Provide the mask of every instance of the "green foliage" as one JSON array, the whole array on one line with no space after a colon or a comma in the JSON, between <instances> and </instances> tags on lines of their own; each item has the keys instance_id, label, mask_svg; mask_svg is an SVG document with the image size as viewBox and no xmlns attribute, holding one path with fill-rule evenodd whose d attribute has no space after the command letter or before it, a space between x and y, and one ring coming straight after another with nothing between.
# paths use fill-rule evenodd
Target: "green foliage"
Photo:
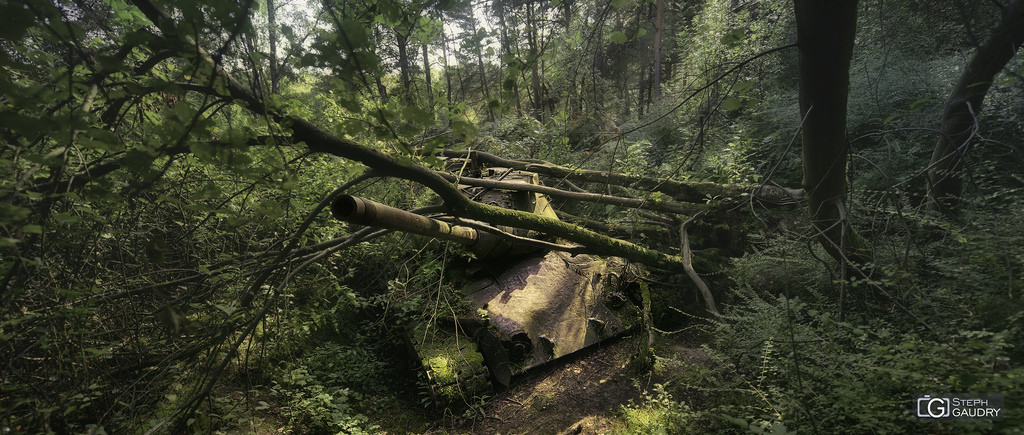
<instances>
[{"instance_id":1,"label":"green foliage","mask_svg":"<svg viewBox=\"0 0 1024 435\"><path fill-rule=\"evenodd\" d=\"M360 346L343 346L328 342L315 349L300 363L283 367L285 373L273 389L287 398L289 422L292 431L306 433L346 433L350 434L373 433L379 428L371 423L365 415L359 413L357 409L370 409L383 404L373 396L351 390L359 386L363 392L368 388L377 388L387 382L380 377L384 371L378 358Z\"/></svg>"},{"instance_id":2,"label":"green foliage","mask_svg":"<svg viewBox=\"0 0 1024 435\"><path fill-rule=\"evenodd\" d=\"M755 422L785 421L788 427L832 431L840 428L851 433L906 431L922 425L912 418L911 400L922 392L970 391L1007 392L1019 389L1020 367L1011 368L997 362L1007 360L1007 351L1019 337L1019 328L996 333L974 330L938 329L938 334L949 334L940 341L918 332L903 331L887 321L875 319L840 322L830 313L810 308L798 300L764 300L754 297L734 327L721 327L716 332L720 337L709 352L717 361L735 364L735 376L723 389L735 384L735 404L724 407L719 412ZM1022 416L1009 414L1006 422L998 423L997 427L1014 427ZM992 428L992 422L959 423L960 427Z\"/></svg>"},{"instance_id":3,"label":"green foliage","mask_svg":"<svg viewBox=\"0 0 1024 435\"><path fill-rule=\"evenodd\" d=\"M673 398L663 384L656 384L651 392L645 392L641 402L623 406L620 410L620 417L624 423L625 427L622 433L633 434L637 433L654 434L675 434L700 430L695 425L696 415L687 404Z\"/></svg>"},{"instance_id":4,"label":"green foliage","mask_svg":"<svg viewBox=\"0 0 1024 435\"><path fill-rule=\"evenodd\" d=\"M547 125L542 124L533 118L524 117L506 119L489 124L480 130L479 135L476 139L468 144L469 148L481 150L512 158L539 159L556 163L571 162L572 152L564 123L554 120Z\"/></svg>"},{"instance_id":5,"label":"green foliage","mask_svg":"<svg viewBox=\"0 0 1024 435\"><path fill-rule=\"evenodd\" d=\"M864 307L853 311L848 304L842 321L834 294L839 283L832 283L821 252L808 251L805 244L783 238L769 241L763 249L735 261L736 299L725 310L727 321L716 325L709 333L714 339L704 349L713 362L711 373L687 378L715 398L702 414L724 418L719 424L739 424L744 430L765 431L780 429L853 433L931 430L980 432L1008 430L1018 427L1024 415L1007 405L1007 418L1001 422L922 423L913 418L911 403L914 396L931 392L987 392L1008 394L1021 389L1022 360L1018 345L1024 338L1023 313L1016 302L1018 291L1008 289L1008 276L1024 265L992 251L991 246L1015 246L1005 254L1015 258L1020 232L1005 233L990 219L976 221L978 227L961 234L958 243L933 242L910 259L920 266L902 272L887 266L882 279L853 279L844 285L848 301L865 300L869 294L883 291L895 300L884 309Z\"/></svg>"},{"instance_id":6,"label":"green foliage","mask_svg":"<svg viewBox=\"0 0 1024 435\"><path fill-rule=\"evenodd\" d=\"M768 240L756 240L752 243L754 250L733 261L730 275L738 288L751 287L765 294L797 296L812 300L824 300L833 287L833 278L829 264L820 261L828 255L816 244L803 243L784 236L769 236ZM737 294L740 298L741 303L746 302L743 292Z\"/></svg>"},{"instance_id":7,"label":"green foliage","mask_svg":"<svg viewBox=\"0 0 1024 435\"><path fill-rule=\"evenodd\" d=\"M411 163L441 166L433 151L451 144L523 158L643 175L725 182L800 184L793 51L765 56L712 84L725 70L766 49L793 42L788 1L744 2L737 10L723 0L670 4L665 12L662 101L652 101L654 27L651 2L496 2L485 12L464 1L323 2L300 7L278 4L278 53L271 57L265 5L249 2L155 1L175 22L157 32L144 11L123 0L60 2L0 2L0 339L5 376L0 384L0 426L55 433L231 430L256 415L275 429L291 424L296 432L374 431L375 410L394 408L395 361L373 343L394 343L408 325L459 309L448 266L460 256L455 249L398 234L331 252L352 231L314 208L332 189L364 172L363 166L290 139L292 128L244 100L203 58L208 55L273 111L307 120L328 132ZM851 76L853 218L875 244L878 275L844 281L802 237L756 239L758 249L733 263L734 303L709 353L734 365L702 374L721 383L702 385L716 404L709 410L692 411L665 388L623 411L633 430L670 432L695 428L697 418L761 432L789 429L919 430L904 419L903 401L914 388L1020 391L1022 267L1018 138L1024 134L1019 58L994 85L980 118L976 146L966 158L971 174L964 224L912 213L925 187L919 175L936 137L927 131L975 41L999 16L994 1L968 8L936 3L862 6L860 43ZM434 196L419 186L375 180L349 190L405 209L434 203ZM841 322L833 299L840 287L852 297ZM208 385L209 400L190 401ZM501 26L476 21L486 13ZM580 209L601 218L607 209Z\"/></svg>"}]
</instances>

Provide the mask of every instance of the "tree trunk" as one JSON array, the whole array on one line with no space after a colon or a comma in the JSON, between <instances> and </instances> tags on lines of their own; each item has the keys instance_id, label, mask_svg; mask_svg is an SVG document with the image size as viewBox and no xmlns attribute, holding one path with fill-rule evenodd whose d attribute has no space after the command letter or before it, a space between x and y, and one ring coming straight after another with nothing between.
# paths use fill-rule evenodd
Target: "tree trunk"
<instances>
[{"instance_id":1,"label":"tree trunk","mask_svg":"<svg viewBox=\"0 0 1024 435\"><path fill-rule=\"evenodd\" d=\"M493 110L490 104L491 97L490 96L489 87L487 83L486 70L482 54L482 50L477 49L477 59L480 72L482 89L485 99L487 108L488 118L489 122L494 120L494 115Z\"/></svg>"},{"instance_id":2,"label":"tree trunk","mask_svg":"<svg viewBox=\"0 0 1024 435\"><path fill-rule=\"evenodd\" d=\"M444 69L444 73L446 84L446 96L448 105L451 106L453 102L452 91L453 93L452 84L451 71L448 59L448 42L446 30L442 29L441 35L442 41L442 49Z\"/></svg>"},{"instance_id":3,"label":"tree trunk","mask_svg":"<svg viewBox=\"0 0 1024 435\"><path fill-rule=\"evenodd\" d=\"M501 52L503 57L512 58L516 58L512 48L512 39L509 35L509 25L506 21L506 15L512 16L506 13L505 8L502 6L498 15L501 41ZM505 80L511 81L511 97L514 101L517 115L521 115L522 113L518 81L518 75L517 71L521 69L516 61L516 66L510 70L506 66L506 70L503 74ZM507 91L505 83L503 83L502 89ZM506 64L510 63L503 60L501 64ZM512 28L516 26L513 20Z\"/></svg>"},{"instance_id":4,"label":"tree trunk","mask_svg":"<svg viewBox=\"0 0 1024 435\"><path fill-rule=\"evenodd\" d=\"M567 34L571 30L572 14L572 8L574 1L572 0L564 0L561 2L563 9L563 22L562 24Z\"/></svg>"},{"instance_id":5,"label":"tree trunk","mask_svg":"<svg viewBox=\"0 0 1024 435\"><path fill-rule=\"evenodd\" d=\"M477 40L476 45L473 50L476 56L479 70L481 86L481 90L484 97L488 115L488 121L494 121L494 113L490 103L491 98L489 88L487 81L486 69L483 57L483 37L479 37L479 33L482 29L478 30L476 26L476 19L470 19L472 34L479 38Z\"/></svg>"},{"instance_id":6,"label":"tree trunk","mask_svg":"<svg viewBox=\"0 0 1024 435\"><path fill-rule=\"evenodd\" d=\"M637 104L638 102L638 116L642 117L645 113L647 90L649 83L646 77L646 68L640 64L638 74L638 88L639 86Z\"/></svg>"},{"instance_id":7,"label":"tree trunk","mask_svg":"<svg viewBox=\"0 0 1024 435\"><path fill-rule=\"evenodd\" d=\"M278 67L277 48L276 13L274 0L266 0L267 9L269 50L269 70L271 85L271 93L275 94L279 93L279 83L280 79Z\"/></svg>"},{"instance_id":8,"label":"tree trunk","mask_svg":"<svg viewBox=\"0 0 1024 435\"><path fill-rule=\"evenodd\" d=\"M528 36L529 60L531 64L531 80L532 84L534 117L539 121L543 122L543 106L541 84L539 68L537 25L534 15L533 6L533 2L527 2L527 22Z\"/></svg>"},{"instance_id":9,"label":"tree trunk","mask_svg":"<svg viewBox=\"0 0 1024 435\"><path fill-rule=\"evenodd\" d=\"M846 130L850 64L856 30L857 0L794 0L797 26L797 42L799 49L799 105L803 121L802 132L804 188L806 192L811 219L821 243L834 258L841 261L860 244L848 223L845 202L848 188L846 164L848 152Z\"/></svg>"},{"instance_id":10,"label":"tree trunk","mask_svg":"<svg viewBox=\"0 0 1024 435\"><path fill-rule=\"evenodd\" d=\"M380 99L381 103L387 104L389 100L389 96L387 88L383 82L380 74L373 75L374 80ZM382 37L379 30L376 27L374 30L374 41L381 41Z\"/></svg>"},{"instance_id":11,"label":"tree trunk","mask_svg":"<svg viewBox=\"0 0 1024 435\"><path fill-rule=\"evenodd\" d=\"M994 79L1024 42L1024 0L1015 0L1004 9L1004 16L984 43L980 45L964 70L946 102L941 121L939 138L933 152L928 171L929 191L929 208L947 214L955 214L958 209L962 186L962 161L978 128L977 117L981 110L983 101Z\"/></svg>"},{"instance_id":12,"label":"tree trunk","mask_svg":"<svg viewBox=\"0 0 1024 435\"><path fill-rule=\"evenodd\" d=\"M411 88L410 65L408 50L408 34L404 34L396 30L395 32L399 57L400 80L403 91L403 97L405 101L410 103L413 101Z\"/></svg>"},{"instance_id":13,"label":"tree trunk","mask_svg":"<svg viewBox=\"0 0 1024 435\"><path fill-rule=\"evenodd\" d=\"M664 0L656 0L655 32L654 39L653 83L653 100L656 101L661 98L661 89L662 51L663 17L664 4Z\"/></svg>"},{"instance_id":14,"label":"tree trunk","mask_svg":"<svg viewBox=\"0 0 1024 435\"><path fill-rule=\"evenodd\" d=\"M422 48L424 70L428 102L428 110L433 116L434 110L434 104L435 104L433 91L432 87L431 68L428 51L428 47L427 43L423 43Z\"/></svg>"}]
</instances>

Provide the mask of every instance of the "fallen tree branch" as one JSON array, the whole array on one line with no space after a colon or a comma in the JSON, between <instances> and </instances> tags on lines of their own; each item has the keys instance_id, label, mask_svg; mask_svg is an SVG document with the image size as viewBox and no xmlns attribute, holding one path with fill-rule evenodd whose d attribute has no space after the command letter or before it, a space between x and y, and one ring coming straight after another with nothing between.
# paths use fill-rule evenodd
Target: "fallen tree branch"
<instances>
[{"instance_id":1,"label":"fallen tree branch","mask_svg":"<svg viewBox=\"0 0 1024 435\"><path fill-rule=\"evenodd\" d=\"M131 0L160 30L164 36L180 46L178 53L181 57L209 67L212 73L210 87L199 91L222 97L229 96L255 114L268 116L292 132L292 140L306 144L310 151L329 154L364 164L380 175L401 178L420 184L436 193L455 216L500 225L537 231L588 247L594 254L617 256L645 265L672 270L680 266L682 260L677 256L669 255L625 241L605 236L581 227L531 213L506 209L474 202L465 197L454 184L445 179L440 173L414 163L404 163L377 150L347 139L340 138L302 118L281 113L265 104L263 98L233 77L188 35L180 32L174 19L147 0ZM211 83L219 80L229 95L221 95Z\"/></svg>"},{"instance_id":2,"label":"fallen tree branch","mask_svg":"<svg viewBox=\"0 0 1024 435\"><path fill-rule=\"evenodd\" d=\"M586 252L585 247L564 245L559 244L527 237L519 236L495 227L477 222L459 219L438 219L444 221L449 221L456 224L472 228L477 230L495 234L514 243L514 244L534 247L542 249L566 252L574 255Z\"/></svg>"},{"instance_id":3,"label":"fallen tree branch","mask_svg":"<svg viewBox=\"0 0 1024 435\"><path fill-rule=\"evenodd\" d=\"M545 162L541 163L507 159L485 152L474 150L465 151L443 150L441 155L451 158L470 159L492 166L505 167L533 172L543 175L583 182L610 184L624 187L664 193L677 201L695 203L704 203L717 198L736 198L754 193L757 199L770 203L783 203L793 197L803 198L803 191L799 189L791 189L772 186L760 186L753 184L723 184L707 182L686 182L663 178L629 176L625 174L607 171L576 169Z\"/></svg>"},{"instance_id":4,"label":"fallen tree branch","mask_svg":"<svg viewBox=\"0 0 1024 435\"><path fill-rule=\"evenodd\" d=\"M443 177L451 181L466 185L508 190L526 191L545 194L553 197L572 200L598 203L677 214L692 214L707 208L704 204L684 204L673 202L663 202L601 194L568 191L546 186L517 182L511 182L469 177L459 177L448 174L442 174Z\"/></svg>"},{"instance_id":5,"label":"fallen tree branch","mask_svg":"<svg viewBox=\"0 0 1024 435\"><path fill-rule=\"evenodd\" d=\"M688 237L687 225L694 221L699 215L699 214L684 222L680 227L682 259L683 266L687 274L698 288L703 296L707 308L716 318L721 319L721 315L717 308L714 298L708 286L700 277L692 266L691 253Z\"/></svg>"}]
</instances>

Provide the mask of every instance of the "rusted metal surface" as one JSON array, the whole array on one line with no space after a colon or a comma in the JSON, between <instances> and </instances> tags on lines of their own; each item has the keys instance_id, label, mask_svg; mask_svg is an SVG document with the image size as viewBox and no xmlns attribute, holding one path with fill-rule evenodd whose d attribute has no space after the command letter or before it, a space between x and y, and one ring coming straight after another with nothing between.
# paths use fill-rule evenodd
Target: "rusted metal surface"
<instances>
[{"instance_id":1,"label":"rusted metal surface","mask_svg":"<svg viewBox=\"0 0 1024 435\"><path fill-rule=\"evenodd\" d=\"M506 343L513 374L517 374L623 333L632 325L631 321L638 313L617 288L617 277L623 273L626 266L619 258L606 260L584 255L571 256L561 252L549 252L544 255L529 257L513 265L499 276L474 283L465 288L471 308L489 323L502 342ZM619 308L614 311L609 305Z\"/></svg>"},{"instance_id":2,"label":"rusted metal surface","mask_svg":"<svg viewBox=\"0 0 1024 435\"><path fill-rule=\"evenodd\" d=\"M390 229L457 242L464 245L480 258L491 256L490 269L485 276L463 287L464 309L449 318L417 326L413 344L426 372L434 398L450 402L482 393L488 378L493 386L507 387L514 375L573 353L604 340L624 333L641 321L639 308L625 295L624 284L636 271L622 259L518 249L494 234L418 215L362 198L344 195L332 203L332 212L337 219L352 223ZM559 219L546 196L535 192L460 186L464 194L476 201L501 207L535 213L554 219ZM482 174L508 183L528 185L539 184L538 175L493 167ZM498 226L501 231L524 237L539 238L539 233Z\"/></svg>"}]
</instances>

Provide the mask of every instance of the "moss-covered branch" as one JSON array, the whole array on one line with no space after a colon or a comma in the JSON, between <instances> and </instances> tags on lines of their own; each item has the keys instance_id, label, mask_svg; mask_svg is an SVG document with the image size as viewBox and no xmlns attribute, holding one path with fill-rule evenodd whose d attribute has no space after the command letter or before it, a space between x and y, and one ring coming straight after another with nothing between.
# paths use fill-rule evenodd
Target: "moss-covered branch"
<instances>
[{"instance_id":1,"label":"moss-covered branch","mask_svg":"<svg viewBox=\"0 0 1024 435\"><path fill-rule=\"evenodd\" d=\"M708 182L686 182L664 178L633 176L616 172L576 169L545 162L531 162L507 159L481 151L466 151L444 150L443 155L450 158L470 158L478 162L488 165L528 171L551 177L568 179L581 182L608 184L666 194L679 202L701 203L720 198L737 199L754 192L756 199L773 203L788 203L803 197L803 190L750 184L724 184Z\"/></svg>"},{"instance_id":2,"label":"moss-covered branch","mask_svg":"<svg viewBox=\"0 0 1024 435\"><path fill-rule=\"evenodd\" d=\"M631 261L655 267L672 270L682 270L682 260L679 256L670 255L622 240L606 236L582 227L528 212L513 210L467 200L455 212L458 216L482 221L497 225L501 225L527 229L542 232L551 236L577 243L585 247L579 252L602 255L623 257Z\"/></svg>"},{"instance_id":3,"label":"moss-covered branch","mask_svg":"<svg viewBox=\"0 0 1024 435\"><path fill-rule=\"evenodd\" d=\"M447 180L439 173L414 163L405 164L381 152L350 140L339 138L302 118L281 113L268 106L258 94L233 77L222 67L188 35L178 32L176 22L165 12L160 10L147 0L133 0L134 4L170 39L174 39L182 48L180 54L213 73L212 81L220 80L232 98L241 101L247 109L257 114L270 117L286 128L291 128L293 141L306 143L310 151L326 153L362 163L381 175L402 178L420 184L437 193L456 217L480 220L492 224L534 230L578 244L595 254L617 256L650 266L671 269L681 268L681 259L625 241L602 235L578 226L530 213L505 209L471 201L460 192L455 184ZM216 94L216 90L211 86L207 93Z\"/></svg>"},{"instance_id":4,"label":"moss-covered branch","mask_svg":"<svg viewBox=\"0 0 1024 435\"><path fill-rule=\"evenodd\" d=\"M509 190L527 191L545 194L553 197L572 200L598 203L677 214L692 214L707 208L704 204L685 204L668 201L658 201L582 192L573 192L541 185L529 184L468 177L459 177L449 174L441 174L450 181L466 185Z\"/></svg>"}]
</instances>

